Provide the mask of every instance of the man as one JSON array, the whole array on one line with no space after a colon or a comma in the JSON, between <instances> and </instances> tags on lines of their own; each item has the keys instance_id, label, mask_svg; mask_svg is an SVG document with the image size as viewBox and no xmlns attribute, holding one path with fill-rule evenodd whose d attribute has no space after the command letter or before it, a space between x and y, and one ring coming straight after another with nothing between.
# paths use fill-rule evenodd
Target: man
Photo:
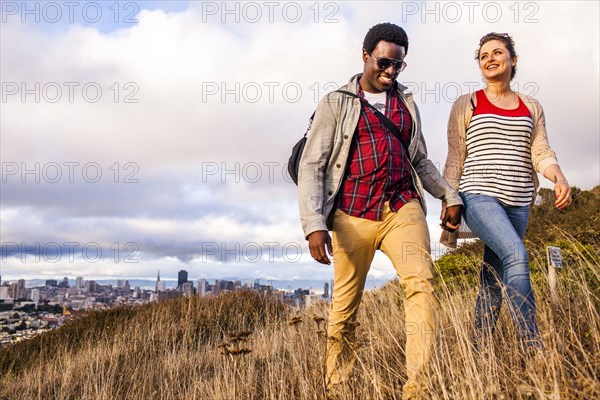
<instances>
[{"instance_id":1,"label":"man","mask_svg":"<svg viewBox=\"0 0 600 400\"><path fill-rule=\"evenodd\" d=\"M405 306L407 331L406 356L408 378L403 391L404 398L411 398L419 389L417 376L428 360L434 343L439 304L434 294L433 269L428 228L426 223L424 189L437 198L444 200L447 207L441 225L452 231L458 227L462 205L460 197L441 176L427 155L419 114L411 95L402 93L406 88L396 82L397 75L407 66L404 61L408 47L408 37L403 29L391 23L383 23L370 28L364 40L362 55L364 65L362 74L355 75L341 90L357 94L359 98L336 91L325 96L318 105L299 167L298 196L302 226L313 258L322 264L331 264L327 252L334 257L334 287L328 327L327 358L327 385L329 396L334 397L351 372L355 359L353 351L355 321L370 264L377 249L381 249L391 260L406 294ZM396 125L397 131L386 124L380 111ZM333 243L327 230L333 231Z\"/></svg>"}]
</instances>

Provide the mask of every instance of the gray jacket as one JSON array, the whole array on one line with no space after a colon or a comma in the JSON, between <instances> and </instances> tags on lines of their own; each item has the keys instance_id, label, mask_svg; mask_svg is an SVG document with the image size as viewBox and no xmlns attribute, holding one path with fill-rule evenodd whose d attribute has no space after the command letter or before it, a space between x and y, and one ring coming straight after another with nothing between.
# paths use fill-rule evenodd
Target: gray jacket
<instances>
[{"instance_id":1,"label":"gray jacket","mask_svg":"<svg viewBox=\"0 0 600 400\"><path fill-rule=\"evenodd\" d=\"M330 217L334 208L334 202L342 182L351 143L359 120L361 107L360 100L338 92L330 92L318 104L299 166L298 199L301 222L305 237L318 230L331 230ZM405 87L398 83L398 91L412 118L412 132L408 151L411 164L411 173L414 185L419 194L422 208L426 212L423 188L436 198L446 200L447 206L461 205L462 202L457 192L444 180L432 162L427 157L426 145L421 130L420 115L410 93L404 94ZM339 89L357 94L357 82L361 75L357 74L351 78L350 82Z\"/></svg>"}]
</instances>

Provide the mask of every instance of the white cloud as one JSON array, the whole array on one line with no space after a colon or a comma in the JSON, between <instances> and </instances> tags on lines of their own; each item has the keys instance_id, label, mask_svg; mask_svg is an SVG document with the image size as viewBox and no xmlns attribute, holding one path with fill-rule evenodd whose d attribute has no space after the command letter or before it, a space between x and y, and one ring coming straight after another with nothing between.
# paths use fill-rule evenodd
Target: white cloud
<instances>
[{"instance_id":1,"label":"white cloud","mask_svg":"<svg viewBox=\"0 0 600 400\"><path fill-rule=\"evenodd\" d=\"M1 104L2 164L20 169L7 177L2 189L2 242L21 243L61 241L138 243L145 260L135 265L82 263L86 274L154 276L158 265L172 265L172 272L184 262L207 276L219 276L224 269L279 277L320 275L324 271L305 254L300 262L259 264L198 262L198 248L203 243L299 243L305 247L297 213L295 186L283 179L283 167L294 143L302 133L319 97L361 70L360 50L365 32L377 22L390 21L405 27L409 36L408 68L400 77L414 86L432 161L443 166L446 149L445 128L455 88L466 91L470 82L482 83L473 55L479 37L490 31L506 31L514 36L519 56L518 84L534 84L547 116L551 142L570 181L586 189L600 183L598 107L598 3L583 2L536 2L537 9L520 6L518 23L510 3L499 3L504 17L492 24L476 8L473 22L468 22L466 3L457 3L464 14L458 22L448 22L454 17L446 3L396 2L350 2L319 9L318 24L309 3L301 3L303 18L297 23L287 22L277 8L273 23L268 22L265 7L260 22L221 23L220 15L208 16L200 3L194 2L182 12L141 11L136 25L107 32L74 24L50 33L14 18L2 25L2 82L26 83L27 89L52 83L37 104L30 93L23 104L18 93ZM59 263L22 266L3 262L3 276L16 277L54 271L60 277L74 266ZM439 202L428 197L432 244L438 239ZM85 84L101 87L103 93L97 104L84 100L82 89ZM103 178L94 184L80 169L91 162L99 165ZM377 256L372 276L393 276L391 265ZM48 183L49 163L62 165L62 179L57 183ZM72 184L68 179L67 162L79 162ZM58 84L62 91L61 102L46 101ZM65 82L77 82L71 104ZM23 167L31 169L39 162L38 184L34 173L23 174ZM338 23L321 23L333 11ZM538 18L538 23L524 23L525 16ZM140 180L136 183L124 183L127 176ZM126 96L137 103L124 103Z\"/></svg>"}]
</instances>

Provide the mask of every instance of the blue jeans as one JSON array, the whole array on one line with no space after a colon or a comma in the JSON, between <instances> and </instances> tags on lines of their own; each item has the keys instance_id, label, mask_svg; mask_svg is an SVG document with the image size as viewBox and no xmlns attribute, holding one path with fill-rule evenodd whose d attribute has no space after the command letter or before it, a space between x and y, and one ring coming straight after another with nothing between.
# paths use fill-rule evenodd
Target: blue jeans
<instances>
[{"instance_id":1,"label":"blue jeans","mask_svg":"<svg viewBox=\"0 0 600 400\"><path fill-rule=\"evenodd\" d=\"M525 345L540 347L541 342L536 320L535 300L531 285L528 255L523 242L529 216L529 206L508 206L492 196L469 193L459 193L464 203L463 216L465 221L474 234L484 242L483 264L480 275L480 287L476 302L475 317L476 330L479 338L493 333L499 314L502 303L502 292L505 288L511 316L519 331L520 338Z\"/></svg>"}]
</instances>

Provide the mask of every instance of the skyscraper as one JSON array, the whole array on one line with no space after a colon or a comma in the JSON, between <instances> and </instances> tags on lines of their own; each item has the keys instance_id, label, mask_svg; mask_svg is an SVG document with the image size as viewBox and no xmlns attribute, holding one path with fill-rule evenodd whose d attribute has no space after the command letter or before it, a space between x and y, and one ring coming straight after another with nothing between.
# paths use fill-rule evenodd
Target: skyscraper
<instances>
[{"instance_id":1,"label":"skyscraper","mask_svg":"<svg viewBox=\"0 0 600 400\"><path fill-rule=\"evenodd\" d=\"M184 296L189 297L193 296L194 290L193 282L188 281L188 282L183 283L182 288L182 290L184 294Z\"/></svg>"},{"instance_id":2,"label":"skyscraper","mask_svg":"<svg viewBox=\"0 0 600 400\"><path fill-rule=\"evenodd\" d=\"M33 302L38 303L40 299L40 291L37 289L33 289L31 293L31 299Z\"/></svg>"},{"instance_id":3,"label":"skyscraper","mask_svg":"<svg viewBox=\"0 0 600 400\"><path fill-rule=\"evenodd\" d=\"M92 280L89 280L85 282L84 289L87 293L94 293L98 292L99 286L96 281Z\"/></svg>"},{"instance_id":4,"label":"skyscraper","mask_svg":"<svg viewBox=\"0 0 600 400\"><path fill-rule=\"evenodd\" d=\"M16 282L12 282L10 288L10 295L12 299L16 299L20 298L20 288L18 283Z\"/></svg>"},{"instance_id":5,"label":"skyscraper","mask_svg":"<svg viewBox=\"0 0 600 400\"><path fill-rule=\"evenodd\" d=\"M208 282L207 281L206 279L202 279L198 280L198 295L202 296L206 295Z\"/></svg>"},{"instance_id":6,"label":"skyscraper","mask_svg":"<svg viewBox=\"0 0 600 400\"><path fill-rule=\"evenodd\" d=\"M181 288L184 283L188 282L188 272L185 270L180 270L178 273L178 288L182 289Z\"/></svg>"}]
</instances>

